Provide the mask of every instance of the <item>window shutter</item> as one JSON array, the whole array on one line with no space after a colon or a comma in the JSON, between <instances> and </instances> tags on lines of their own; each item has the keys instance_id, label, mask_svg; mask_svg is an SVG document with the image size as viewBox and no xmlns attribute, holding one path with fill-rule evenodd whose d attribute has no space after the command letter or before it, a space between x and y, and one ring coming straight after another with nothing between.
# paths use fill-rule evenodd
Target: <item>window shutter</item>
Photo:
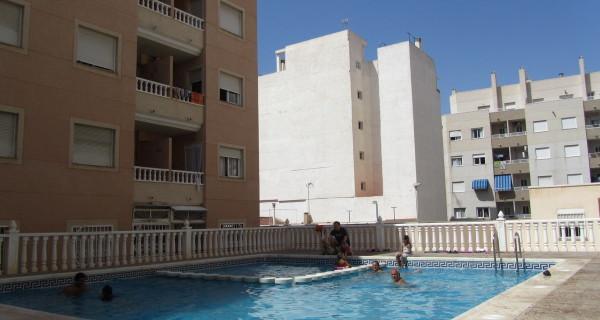
<instances>
[{"instance_id":1,"label":"window shutter","mask_svg":"<svg viewBox=\"0 0 600 320\"><path fill-rule=\"evenodd\" d=\"M571 185L576 184L583 184L583 178L582 174L568 174L567 177L567 184Z\"/></svg>"},{"instance_id":2,"label":"window shutter","mask_svg":"<svg viewBox=\"0 0 600 320\"><path fill-rule=\"evenodd\" d=\"M462 135L461 131L450 131L449 133L449 137L452 138L458 138L462 137Z\"/></svg>"},{"instance_id":3,"label":"window shutter","mask_svg":"<svg viewBox=\"0 0 600 320\"><path fill-rule=\"evenodd\" d=\"M536 159L547 159L551 158L551 154L550 149L549 147L545 147L541 148L536 148L535 151L536 155Z\"/></svg>"},{"instance_id":4,"label":"window shutter","mask_svg":"<svg viewBox=\"0 0 600 320\"><path fill-rule=\"evenodd\" d=\"M0 158L16 158L17 142L18 119L18 115L13 113L4 112L0 112Z\"/></svg>"},{"instance_id":5,"label":"window shutter","mask_svg":"<svg viewBox=\"0 0 600 320\"><path fill-rule=\"evenodd\" d=\"M231 6L221 2L220 5L220 16L219 14L220 27L225 30L239 36L243 36L243 12Z\"/></svg>"},{"instance_id":6,"label":"window shutter","mask_svg":"<svg viewBox=\"0 0 600 320\"><path fill-rule=\"evenodd\" d=\"M79 124L75 124L74 129L73 156L73 163L86 165L106 167L114 167L115 137L115 130L106 128L102 128Z\"/></svg>"},{"instance_id":7,"label":"window shutter","mask_svg":"<svg viewBox=\"0 0 600 320\"><path fill-rule=\"evenodd\" d=\"M552 186L553 184L553 180L552 176L539 176L538 179L538 186Z\"/></svg>"},{"instance_id":8,"label":"window shutter","mask_svg":"<svg viewBox=\"0 0 600 320\"><path fill-rule=\"evenodd\" d=\"M78 61L109 70L116 71L117 63L117 38L106 34L102 33L80 26L78 29L77 58Z\"/></svg>"},{"instance_id":9,"label":"window shutter","mask_svg":"<svg viewBox=\"0 0 600 320\"><path fill-rule=\"evenodd\" d=\"M232 92L240 94L242 93L242 81L240 78L224 73L220 72L220 88Z\"/></svg>"},{"instance_id":10,"label":"window shutter","mask_svg":"<svg viewBox=\"0 0 600 320\"><path fill-rule=\"evenodd\" d=\"M562 118L561 120L563 129L576 129L577 127L577 121L575 117L571 117L567 118Z\"/></svg>"},{"instance_id":11,"label":"window shutter","mask_svg":"<svg viewBox=\"0 0 600 320\"><path fill-rule=\"evenodd\" d=\"M579 157L580 155L580 150L579 145L567 145L564 147L565 157Z\"/></svg>"},{"instance_id":12,"label":"window shutter","mask_svg":"<svg viewBox=\"0 0 600 320\"><path fill-rule=\"evenodd\" d=\"M6 1L0 1L0 43L4 43L10 45L18 47L22 47L22 35L23 13L23 7L19 5Z\"/></svg>"},{"instance_id":13,"label":"window shutter","mask_svg":"<svg viewBox=\"0 0 600 320\"><path fill-rule=\"evenodd\" d=\"M240 159L242 158L242 151L241 149L237 149L225 147L221 147L220 150L220 155L224 157Z\"/></svg>"},{"instance_id":14,"label":"window shutter","mask_svg":"<svg viewBox=\"0 0 600 320\"><path fill-rule=\"evenodd\" d=\"M535 121L533 122L534 126L534 132L543 132L548 131L548 124L546 120L541 120L543 121Z\"/></svg>"}]
</instances>

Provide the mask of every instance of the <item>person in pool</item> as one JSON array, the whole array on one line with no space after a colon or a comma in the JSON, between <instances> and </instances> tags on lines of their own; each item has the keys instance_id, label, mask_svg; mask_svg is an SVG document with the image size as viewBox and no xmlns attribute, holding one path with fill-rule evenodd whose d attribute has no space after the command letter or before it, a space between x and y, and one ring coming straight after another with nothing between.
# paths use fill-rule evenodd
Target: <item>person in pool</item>
<instances>
[{"instance_id":1,"label":"person in pool","mask_svg":"<svg viewBox=\"0 0 600 320\"><path fill-rule=\"evenodd\" d=\"M85 273L79 272L74 276L73 283L63 289L63 293L68 296L79 296L84 293L87 289L86 283L87 279L87 277Z\"/></svg>"},{"instance_id":2,"label":"person in pool","mask_svg":"<svg viewBox=\"0 0 600 320\"><path fill-rule=\"evenodd\" d=\"M109 285L105 285L102 289L100 298L102 299L100 300L107 302L112 300L114 296L113 293L112 287Z\"/></svg>"},{"instance_id":3,"label":"person in pool","mask_svg":"<svg viewBox=\"0 0 600 320\"><path fill-rule=\"evenodd\" d=\"M342 269L351 268L351 266L342 254L340 253L336 262L335 269Z\"/></svg>"},{"instance_id":4,"label":"person in pool","mask_svg":"<svg viewBox=\"0 0 600 320\"><path fill-rule=\"evenodd\" d=\"M396 269L395 268L391 270L391 276L394 283L398 285L406 285L406 284L405 280L401 277L400 272Z\"/></svg>"},{"instance_id":5,"label":"person in pool","mask_svg":"<svg viewBox=\"0 0 600 320\"><path fill-rule=\"evenodd\" d=\"M370 269L374 272L381 272L384 270L382 270L378 261L374 261L371 265Z\"/></svg>"}]
</instances>

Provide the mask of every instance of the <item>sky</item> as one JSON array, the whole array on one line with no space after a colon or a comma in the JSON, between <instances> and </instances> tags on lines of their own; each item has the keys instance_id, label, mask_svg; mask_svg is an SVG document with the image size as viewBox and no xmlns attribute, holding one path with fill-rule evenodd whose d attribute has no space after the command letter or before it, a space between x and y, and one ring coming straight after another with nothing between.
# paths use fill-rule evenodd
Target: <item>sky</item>
<instances>
[{"instance_id":1,"label":"sky","mask_svg":"<svg viewBox=\"0 0 600 320\"><path fill-rule=\"evenodd\" d=\"M435 61L441 98L442 113L449 113L449 96L453 88L461 91L489 87L491 71L496 71L499 84L518 83L518 69L521 65L526 69L529 79L536 80L555 77L560 73L567 75L578 73L578 56L584 56L587 72L600 70L600 1L592 0L424 0L258 0L258 31L259 75L275 72L275 51L288 45L346 29L341 20L348 19L348 28L367 41L366 57L370 60L375 59L377 46L406 41L409 33L423 38L423 48Z\"/></svg>"}]
</instances>

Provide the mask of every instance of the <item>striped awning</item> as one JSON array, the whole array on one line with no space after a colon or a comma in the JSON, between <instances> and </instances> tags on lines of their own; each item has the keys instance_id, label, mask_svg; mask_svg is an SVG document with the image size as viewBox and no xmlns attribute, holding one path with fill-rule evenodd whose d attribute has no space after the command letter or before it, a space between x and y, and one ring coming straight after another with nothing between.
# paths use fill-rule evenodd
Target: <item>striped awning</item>
<instances>
[{"instance_id":1,"label":"striped awning","mask_svg":"<svg viewBox=\"0 0 600 320\"><path fill-rule=\"evenodd\" d=\"M475 190L487 190L489 187L489 183L488 179L474 179L476 180L472 180L472 189Z\"/></svg>"},{"instance_id":2,"label":"striped awning","mask_svg":"<svg viewBox=\"0 0 600 320\"><path fill-rule=\"evenodd\" d=\"M495 190L500 192L505 191L513 191L512 176L509 174L506 175L496 175L494 181L495 179Z\"/></svg>"}]
</instances>

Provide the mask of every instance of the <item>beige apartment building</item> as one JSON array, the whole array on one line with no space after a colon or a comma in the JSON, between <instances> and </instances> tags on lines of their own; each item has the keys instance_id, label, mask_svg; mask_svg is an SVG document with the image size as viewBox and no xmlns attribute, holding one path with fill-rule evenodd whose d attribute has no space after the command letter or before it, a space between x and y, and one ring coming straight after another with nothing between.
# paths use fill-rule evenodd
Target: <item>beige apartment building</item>
<instances>
[{"instance_id":1,"label":"beige apartment building","mask_svg":"<svg viewBox=\"0 0 600 320\"><path fill-rule=\"evenodd\" d=\"M561 74L555 78L540 80L529 80L524 68L519 69L519 84L497 85L496 73L492 73L490 87L476 90L460 92L454 90L450 97L451 113L443 116L444 146L448 217L454 219L476 218L483 219L493 219L500 210L509 218L547 217L547 213L534 213L529 186L543 187L587 184L600 181L600 72L586 72L583 58L579 57L579 74L568 76ZM551 213L556 218L556 211Z\"/></svg>"},{"instance_id":2,"label":"beige apartment building","mask_svg":"<svg viewBox=\"0 0 600 320\"><path fill-rule=\"evenodd\" d=\"M82 0L60 1L28 0L0 0L0 227L14 219L25 232L180 228L187 219L195 228L257 226L259 221L256 0Z\"/></svg>"}]
</instances>

